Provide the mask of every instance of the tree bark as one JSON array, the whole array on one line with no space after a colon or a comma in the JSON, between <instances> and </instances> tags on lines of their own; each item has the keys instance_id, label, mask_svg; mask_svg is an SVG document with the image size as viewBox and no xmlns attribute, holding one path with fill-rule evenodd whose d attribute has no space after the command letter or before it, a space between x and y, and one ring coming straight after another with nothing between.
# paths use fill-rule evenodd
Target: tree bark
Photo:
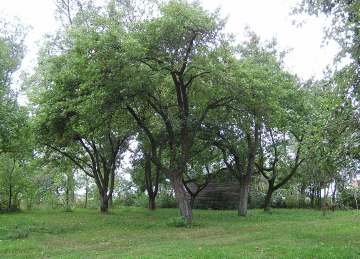
<instances>
[{"instance_id":1,"label":"tree bark","mask_svg":"<svg viewBox=\"0 0 360 259\"><path fill-rule=\"evenodd\" d=\"M12 177L15 167L16 160L14 158L13 161L13 166L10 172L9 177L9 194L8 207L9 211L12 207L12 194L13 196L12 189Z\"/></svg>"},{"instance_id":2,"label":"tree bark","mask_svg":"<svg viewBox=\"0 0 360 259\"><path fill-rule=\"evenodd\" d=\"M254 172L255 163L255 159L257 151L259 136L259 125L257 121L255 121L254 128L254 135L252 136L248 133L246 137L247 139L248 152L247 150L247 165L246 174L244 175L239 176L240 184L240 198L238 211L238 215L241 216L246 216L247 214L248 200L248 196L250 188L251 179Z\"/></svg>"},{"instance_id":3,"label":"tree bark","mask_svg":"<svg viewBox=\"0 0 360 259\"><path fill-rule=\"evenodd\" d=\"M171 177L171 180L175 194L175 196L180 211L180 215L189 223L191 224L192 222L192 212L189 195L185 188L183 184L182 175L178 173L173 173Z\"/></svg>"},{"instance_id":4,"label":"tree bark","mask_svg":"<svg viewBox=\"0 0 360 259\"><path fill-rule=\"evenodd\" d=\"M87 181L89 181L87 176L86 175L86 180L84 181L86 181L85 185L86 183L85 190L85 199L84 208L87 208L88 198L89 186L89 182Z\"/></svg>"},{"instance_id":5,"label":"tree bark","mask_svg":"<svg viewBox=\"0 0 360 259\"><path fill-rule=\"evenodd\" d=\"M104 193L100 193L100 211L103 213L107 213L108 211L108 206L109 208L108 202L109 200L106 194L106 192L102 192Z\"/></svg>"},{"instance_id":6,"label":"tree bark","mask_svg":"<svg viewBox=\"0 0 360 259\"><path fill-rule=\"evenodd\" d=\"M9 211L12 207L12 184L10 181L9 186L9 193L8 206Z\"/></svg>"},{"instance_id":7,"label":"tree bark","mask_svg":"<svg viewBox=\"0 0 360 259\"><path fill-rule=\"evenodd\" d=\"M300 190L300 195L299 208L305 208L306 206L305 200L306 196L305 192L306 188L305 184L302 184Z\"/></svg>"},{"instance_id":8,"label":"tree bark","mask_svg":"<svg viewBox=\"0 0 360 259\"><path fill-rule=\"evenodd\" d=\"M195 195L191 195L190 200L190 204L192 210L194 208L194 204L196 196Z\"/></svg>"},{"instance_id":9,"label":"tree bark","mask_svg":"<svg viewBox=\"0 0 360 259\"><path fill-rule=\"evenodd\" d=\"M321 187L318 187L317 192L317 205L318 209L321 209L322 208L322 204L321 191Z\"/></svg>"},{"instance_id":10,"label":"tree bark","mask_svg":"<svg viewBox=\"0 0 360 259\"><path fill-rule=\"evenodd\" d=\"M251 178L246 175L246 176L241 177L240 184L240 198L239 202L238 215L241 216L245 216L247 215L248 201L248 195L250 187L250 180Z\"/></svg>"},{"instance_id":11,"label":"tree bark","mask_svg":"<svg viewBox=\"0 0 360 259\"><path fill-rule=\"evenodd\" d=\"M265 199L264 204L264 211L269 212L271 212L271 207L272 195L274 191L272 187L269 186Z\"/></svg>"},{"instance_id":12,"label":"tree bark","mask_svg":"<svg viewBox=\"0 0 360 259\"><path fill-rule=\"evenodd\" d=\"M151 210L155 210L156 208L156 201L155 196L151 195L147 196L149 197L149 201L148 208Z\"/></svg>"},{"instance_id":13,"label":"tree bark","mask_svg":"<svg viewBox=\"0 0 360 259\"><path fill-rule=\"evenodd\" d=\"M315 207L315 189L313 186L311 189L310 200L311 198L311 208L314 209Z\"/></svg>"},{"instance_id":14,"label":"tree bark","mask_svg":"<svg viewBox=\"0 0 360 259\"><path fill-rule=\"evenodd\" d=\"M66 202L66 211L69 211L70 209L70 203L69 202L70 198L69 195L70 197L69 190L69 186L67 186L66 191L65 195L66 193L66 200L65 198Z\"/></svg>"},{"instance_id":15,"label":"tree bark","mask_svg":"<svg viewBox=\"0 0 360 259\"><path fill-rule=\"evenodd\" d=\"M335 178L333 193L332 191L332 210L335 210L336 204L336 198L337 186L337 182Z\"/></svg>"}]
</instances>

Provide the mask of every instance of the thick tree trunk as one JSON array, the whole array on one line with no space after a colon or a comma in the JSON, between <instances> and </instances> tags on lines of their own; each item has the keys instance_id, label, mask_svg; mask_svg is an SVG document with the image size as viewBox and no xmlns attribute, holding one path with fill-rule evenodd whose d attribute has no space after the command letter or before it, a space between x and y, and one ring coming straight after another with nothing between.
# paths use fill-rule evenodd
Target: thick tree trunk
<instances>
[{"instance_id":1,"label":"thick tree trunk","mask_svg":"<svg viewBox=\"0 0 360 259\"><path fill-rule=\"evenodd\" d=\"M107 213L108 211L108 206L109 208L108 202L109 200L106 194L107 193L102 193L104 194L100 194L100 211L103 213Z\"/></svg>"},{"instance_id":2,"label":"thick tree trunk","mask_svg":"<svg viewBox=\"0 0 360 259\"><path fill-rule=\"evenodd\" d=\"M192 223L192 211L190 203L190 199L189 195L184 186L181 174L177 173L174 173L171 178L171 179L175 194L175 197L177 201L180 212L180 214L183 218L187 220L188 223Z\"/></svg>"},{"instance_id":3,"label":"thick tree trunk","mask_svg":"<svg viewBox=\"0 0 360 259\"><path fill-rule=\"evenodd\" d=\"M264 203L264 211L269 212L271 211L271 207L272 195L274 191L271 186L270 188L269 186L269 188L266 195Z\"/></svg>"},{"instance_id":4,"label":"thick tree trunk","mask_svg":"<svg viewBox=\"0 0 360 259\"><path fill-rule=\"evenodd\" d=\"M149 195L149 199L148 208L151 210L155 210L156 208L156 203L155 196L153 195Z\"/></svg>"},{"instance_id":5,"label":"thick tree trunk","mask_svg":"<svg viewBox=\"0 0 360 259\"><path fill-rule=\"evenodd\" d=\"M247 134L246 139L247 137L247 144L248 148L247 155L247 165L246 174L241 176L240 177L240 198L238 211L238 215L241 216L246 216L247 214L248 201L248 197L250 186L252 176L254 172L255 160L256 155L257 151L259 134L259 126L258 122L255 121L254 130L254 136L252 137L251 135Z\"/></svg>"},{"instance_id":6,"label":"thick tree trunk","mask_svg":"<svg viewBox=\"0 0 360 259\"><path fill-rule=\"evenodd\" d=\"M247 215L248 201L248 196L250 185L250 177L245 176L241 178L240 185L240 197L238 211L238 215L241 216L245 216Z\"/></svg>"}]
</instances>

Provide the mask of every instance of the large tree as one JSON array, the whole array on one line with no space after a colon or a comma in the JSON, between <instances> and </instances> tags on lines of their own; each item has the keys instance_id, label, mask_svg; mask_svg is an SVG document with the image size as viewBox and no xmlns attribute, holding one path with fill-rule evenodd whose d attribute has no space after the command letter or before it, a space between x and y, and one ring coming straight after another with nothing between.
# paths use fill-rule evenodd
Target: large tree
<instances>
[{"instance_id":1,"label":"large tree","mask_svg":"<svg viewBox=\"0 0 360 259\"><path fill-rule=\"evenodd\" d=\"M131 134L126 111L120 108L119 102L113 102L112 93L123 80L122 61L118 49L121 49L119 36L122 28L112 23L103 16L97 13L97 9L91 8L81 12L66 31L55 39L44 52L37 71L32 80L33 98L37 124L37 133L40 143L44 145L49 149L59 153L71 160L76 166L86 174L94 179L99 192L101 212L106 212L113 193L115 179L115 173L123 154L127 149Z\"/></svg>"},{"instance_id":2,"label":"large tree","mask_svg":"<svg viewBox=\"0 0 360 259\"><path fill-rule=\"evenodd\" d=\"M153 124L142 116L138 102L128 105L128 110L148 138L152 147L151 158L161 169L171 181L180 210L181 215L191 223L192 217L192 212L190 204L190 198L183 183L183 177L195 146L204 120L210 111L222 105L231 99L224 91L224 72L227 65L231 60L229 48L224 40L222 29L224 24L217 13L210 14L197 4L190 4L184 1L172 1L160 7L160 16L138 23L128 42L129 53L132 59L137 61L138 73L142 73L143 77L135 99L141 100L141 106L146 107L156 114L158 123L166 133L166 141L169 154L169 160L167 164L162 163L156 154L155 149L159 144L154 137Z\"/></svg>"}]
</instances>

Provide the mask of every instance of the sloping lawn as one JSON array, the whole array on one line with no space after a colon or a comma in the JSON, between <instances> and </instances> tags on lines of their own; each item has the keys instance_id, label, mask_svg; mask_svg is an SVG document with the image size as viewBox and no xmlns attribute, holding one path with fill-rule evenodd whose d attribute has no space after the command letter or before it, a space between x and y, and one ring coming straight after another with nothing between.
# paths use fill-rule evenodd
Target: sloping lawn
<instances>
[{"instance_id":1,"label":"sloping lawn","mask_svg":"<svg viewBox=\"0 0 360 259\"><path fill-rule=\"evenodd\" d=\"M113 210L107 215L102 215L96 210L82 210L78 209L73 212L51 211L37 211L8 214L0 214L0 258L159 258L316 258L360 258L360 215L355 211L345 211L329 212L324 217L320 211L304 210L274 210L272 214L267 214L259 210L251 210L247 218L239 218L235 211L195 210L194 215L194 226L190 228L182 227L175 227L172 220L178 215L178 209L159 209L154 212L139 208L123 208Z\"/></svg>"}]
</instances>

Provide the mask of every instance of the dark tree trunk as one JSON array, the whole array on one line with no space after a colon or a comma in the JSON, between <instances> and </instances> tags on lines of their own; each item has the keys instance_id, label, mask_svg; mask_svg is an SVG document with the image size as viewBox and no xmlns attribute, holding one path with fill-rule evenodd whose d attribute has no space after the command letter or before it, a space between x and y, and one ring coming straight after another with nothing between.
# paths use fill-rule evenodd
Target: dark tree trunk
<instances>
[{"instance_id":1,"label":"dark tree trunk","mask_svg":"<svg viewBox=\"0 0 360 259\"><path fill-rule=\"evenodd\" d=\"M302 184L300 190L300 195L299 208L304 208L306 207L305 198L306 198L305 191L306 187L305 184Z\"/></svg>"},{"instance_id":2,"label":"dark tree trunk","mask_svg":"<svg viewBox=\"0 0 360 259\"><path fill-rule=\"evenodd\" d=\"M156 198L158 191L159 179L160 173L160 168L156 164L155 177L154 181L153 181L151 156L151 152L146 150L144 152L144 171L145 185L148 195L148 207L151 211L156 209ZM159 151L159 156L161 155L161 151Z\"/></svg>"},{"instance_id":3,"label":"dark tree trunk","mask_svg":"<svg viewBox=\"0 0 360 259\"><path fill-rule=\"evenodd\" d=\"M16 162L14 158L13 162L13 166L10 172L9 179L9 194L8 205L8 209L11 209L12 207L12 200L13 196L12 187L12 176L15 168L15 164Z\"/></svg>"},{"instance_id":4,"label":"dark tree trunk","mask_svg":"<svg viewBox=\"0 0 360 259\"><path fill-rule=\"evenodd\" d=\"M151 195L149 195L149 201L148 208L151 210L155 210L156 208L156 200L155 196Z\"/></svg>"},{"instance_id":5,"label":"dark tree trunk","mask_svg":"<svg viewBox=\"0 0 360 259\"><path fill-rule=\"evenodd\" d=\"M315 208L315 190L313 186L311 189L310 200L311 198L311 207L312 209Z\"/></svg>"},{"instance_id":6,"label":"dark tree trunk","mask_svg":"<svg viewBox=\"0 0 360 259\"><path fill-rule=\"evenodd\" d=\"M102 213L106 213L108 212L109 204L108 205L109 200L106 194L106 192L102 192L104 193L100 193L100 210Z\"/></svg>"},{"instance_id":7,"label":"dark tree trunk","mask_svg":"<svg viewBox=\"0 0 360 259\"><path fill-rule=\"evenodd\" d=\"M321 190L320 186L317 191L317 205L318 209L321 209L322 207L321 191Z\"/></svg>"},{"instance_id":8,"label":"dark tree trunk","mask_svg":"<svg viewBox=\"0 0 360 259\"><path fill-rule=\"evenodd\" d=\"M192 212L189 195L184 186L182 178L182 175L178 173L173 173L171 179L173 187L175 193L175 197L180 211L180 215L185 219L186 219L188 223L192 223Z\"/></svg>"},{"instance_id":9,"label":"dark tree trunk","mask_svg":"<svg viewBox=\"0 0 360 259\"><path fill-rule=\"evenodd\" d=\"M111 209L113 205L113 196L111 192L109 199L108 200L108 204Z\"/></svg>"},{"instance_id":10,"label":"dark tree trunk","mask_svg":"<svg viewBox=\"0 0 360 259\"><path fill-rule=\"evenodd\" d=\"M264 211L269 212L271 211L271 207L272 197L273 191L274 193L273 187L271 187L269 186L265 199L264 204Z\"/></svg>"},{"instance_id":11,"label":"dark tree trunk","mask_svg":"<svg viewBox=\"0 0 360 259\"><path fill-rule=\"evenodd\" d=\"M12 184L10 181L9 186L9 194L8 205L8 209L11 209L12 207Z\"/></svg>"},{"instance_id":12,"label":"dark tree trunk","mask_svg":"<svg viewBox=\"0 0 360 259\"><path fill-rule=\"evenodd\" d=\"M192 209L194 208L194 204L196 196L195 195L191 195L190 200L190 205Z\"/></svg>"},{"instance_id":13,"label":"dark tree trunk","mask_svg":"<svg viewBox=\"0 0 360 259\"><path fill-rule=\"evenodd\" d=\"M241 177L240 182L240 197L238 211L238 215L241 216L245 216L247 215L248 201L248 195L250 187L250 180L251 178L246 175L246 176Z\"/></svg>"},{"instance_id":14,"label":"dark tree trunk","mask_svg":"<svg viewBox=\"0 0 360 259\"><path fill-rule=\"evenodd\" d=\"M70 209L70 201L69 203L70 198L69 195L70 197L69 193L69 189L67 185L65 196L66 194L66 210L69 211Z\"/></svg>"}]
</instances>

